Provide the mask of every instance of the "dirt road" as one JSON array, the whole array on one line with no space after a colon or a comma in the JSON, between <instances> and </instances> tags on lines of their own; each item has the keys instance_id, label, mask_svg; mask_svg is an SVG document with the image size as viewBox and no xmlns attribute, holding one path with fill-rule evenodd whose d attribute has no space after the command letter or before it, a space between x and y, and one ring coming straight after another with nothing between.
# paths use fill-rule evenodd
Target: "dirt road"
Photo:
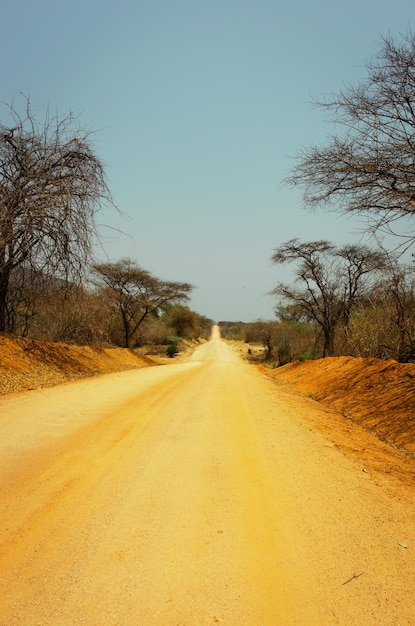
<instances>
[{"instance_id":1,"label":"dirt road","mask_svg":"<svg viewBox=\"0 0 415 626\"><path fill-rule=\"evenodd\" d=\"M0 625L55 626L201 626L218 623L228 626L327 625L415 625L414 493L342 454L333 442L310 428L307 419L311 411L329 413L306 399L281 390L240 359L216 334L210 342L200 347L187 362L104 376L47 390L17 394L0 400Z\"/></svg>"}]
</instances>

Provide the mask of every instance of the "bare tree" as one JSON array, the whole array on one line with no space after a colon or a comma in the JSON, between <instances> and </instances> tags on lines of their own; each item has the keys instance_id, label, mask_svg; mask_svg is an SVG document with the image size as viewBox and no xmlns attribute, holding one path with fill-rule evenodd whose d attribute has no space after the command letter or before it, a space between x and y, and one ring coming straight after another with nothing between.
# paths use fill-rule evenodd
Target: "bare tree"
<instances>
[{"instance_id":1,"label":"bare tree","mask_svg":"<svg viewBox=\"0 0 415 626\"><path fill-rule=\"evenodd\" d=\"M338 265L337 278L340 280L338 285L342 303L342 319L346 328L349 322L351 313L358 300L370 289L373 279L373 272L378 271L382 271L390 265L389 255L382 250L374 250L364 245L349 244L337 249L336 254L339 260Z\"/></svg>"},{"instance_id":2,"label":"bare tree","mask_svg":"<svg viewBox=\"0 0 415 626\"><path fill-rule=\"evenodd\" d=\"M383 229L394 233L397 220L408 217L410 225L415 214L415 36L409 32L399 44L391 38L384 38L379 52L372 61L366 64L367 72L366 82L349 87L327 101L315 103L319 107L328 110L333 116L334 122L345 131L341 134L335 135L325 147L313 146L304 150L297 155L297 164L288 180L291 184L304 186L304 200L307 207L326 206L344 213L356 213L366 215L372 233ZM412 225L408 230L407 219L399 233L406 238L401 246L411 245L415 239L415 233Z\"/></svg>"},{"instance_id":3,"label":"bare tree","mask_svg":"<svg viewBox=\"0 0 415 626\"><path fill-rule=\"evenodd\" d=\"M283 297L286 302L293 306L298 315L302 313L303 321L311 321L320 328L323 339L323 356L333 355L335 347L335 332L340 322L347 326L352 308L361 294L365 276L382 266L384 259L382 252L372 251L368 247L351 245L338 249L327 241L301 242L297 239L292 239L275 250L272 260L277 264L296 262L296 286L281 283L272 291L273 295Z\"/></svg>"},{"instance_id":4,"label":"bare tree","mask_svg":"<svg viewBox=\"0 0 415 626\"><path fill-rule=\"evenodd\" d=\"M82 275L91 254L93 244L97 235L95 217L104 204L113 203L106 181L103 166L93 149L91 132L80 128L78 119L71 114L61 119L57 116L48 118L41 124L35 119L27 98L25 112L22 116L12 104L8 109L12 122L9 126L0 125L0 331L7 331L7 304L11 275L16 268L22 267L66 280L76 280Z\"/></svg>"},{"instance_id":5,"label":"bare tree","mask_svg":"<svg viewBox=\"0 0 415 626\"><path fill-rule=\"evenodd\" d=\"M400 362L413 362L415 358L415 276L414 267L391 263L386 273L383 281L379 286L381 291L378 306L382 311L388 323L388 334L384 336L381 346L382 354L390 358L394 358Z\"/></svg>"},{"instance_id":6,"label":"bare tree","mask_svg":"<svg viewBox=\"0 0 415 626\"><path fill-rule=\"evenodd\" d=\"M400 362L415 362L415 276L413 267L392 262L380 279L366 295L352 313L346 336L349 353L355 356L372 356L385 359L394 359Z\"/></svg>"},{"instance_id":7,"label":"bare tree","mask_svg":"<svg viewBox=\"0 0 415 626\"><path fill-rule=\"evenodd\" d=\"M131 260L127 258L114 263L95 264L93 269L97 279L97 285L103 289L107 297L113 304L121 318L124 334L124 347L130 347L133 339L136 335L139 328L148 315L157 313L166 303L171 303L187 301L193 286L188 283L165 281L154 276Z\"/></svg>"},{"instance_id":8,"label":"bare tree","mask_svg":"<svg viewBox=\"0 0 415 626\"><path fill-rule=\"evenodd\" d=\"M264 350L264 357L266 361L271 361L273 355L273 351L275 343L275 338L277 322L267 320L259 319L246 325L246 342L251 343L260 343Z\"/></svg>"},{"instance_id":9,"label":"bare tree","mask_svg":"<svg viewBox=\"0 0 415 626\"><path fill-rule=\"evenodd\" d=\"M30 327L30 336L41 338L47 341L71 343L85 345L100 345L108 343L107 329L108 325L109 307L95 294L90 292L82 286L70 285L64 289L57 283L56 285L50 285L48 290L44 290L44 296L37 308L37 313Z\"/></svg>"},{"instance_id":10,"label":"bare tree","mask_svg":"<svg viewBox=\"0 0 415 626\"><path fill-rule=\"evenodd\" d=\"M296 274L299 287L279 283L272 292L274 296L281 296L287 301L303 311L306 319L317 323L323 334L323 356L333 354L334 348L334 330L341 313L338 300L336 282L331 271L334 248L328 241L319 241L308 243L302 243L294 238L276 249L272 258L273 262L277 264L300 261Z\"/></svg>"},{"instance_id":11,"label":"bare tree","mask_svg":"<svg viewBox=\"0 0 415 626\"><path fill-rule=\"evenodd\" d=\"M43 299L43 286L45 282L43 276L29 268L22 266L14 269L11 273L8 288L8 295L6 303L6 327L9 332L24 336L28 336L31 323L36 315L40 301Z\"/></svg>"}]
</instances>

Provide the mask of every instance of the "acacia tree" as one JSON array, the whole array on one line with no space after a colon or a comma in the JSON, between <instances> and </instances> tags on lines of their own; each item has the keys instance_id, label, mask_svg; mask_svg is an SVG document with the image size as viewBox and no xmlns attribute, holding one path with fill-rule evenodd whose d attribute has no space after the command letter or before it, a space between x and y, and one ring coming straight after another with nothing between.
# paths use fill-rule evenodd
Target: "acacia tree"
<instances>
[{"instance_id":1,"label":"acacia tree","mask_svg":"<svg viewBox=\"0 0 415 626\"><path fill-rule=\"evenodd\" d=\"M124 335L124 347L130 347L133 339L136 335L139 328L148 315L155 314L168 303L188 301L193 286L188 283L161 280L142 268L130 259L126 258L114 263L97 264L93 266L97 286L101 288L106 296L119 313L122 323Z\"/></svg>"},{"instance_id":2,"label":"acacia tree","mask_svg":"<svg viewBox=\"0 0 415 626\"><path fill-rule=\"evenodd\" d=\"M13 105L8 108L12 123L7 126L0 124L0 332L8 329L7 309L11 276L20 267L27 276L36 271L37 275L54 276L64 281L76 281L81 277L90 257L93 244L97 235L95 217L105 203L113 204L108 188L102 163L94 152L91 132L80 127L78 119L71 114L64 117L47 117L44 123L39 123L31 111L30 103L27 99L24 116L20 114Z\"/></svg>"},{"instance_id":3,"label":"acacia tree","mask_svg":"<svg viewBox=\"0 0 415 626\"><path fill-rule=\"evenodd\" d=\"M411 219L415 216L415 36L409 32L399 44L391 38L384 38L380 50L373 60L366 64L367 79L355 87L351 86L326 101L315 103L319 107L326 109L333 115L333 121L345 131L334 136L326 146L312 146L301 151L297 156L297 163L292 175L287 179L290 184L304 186L304 203L310 207L325 206L346 213L366 214L372 233L381 230L395 231L394 223L404 217ZM407 244L412 244L415 239L414 230L408 232L405 221L405 232L400 233L407 238Z\"/></svg>"},{"instance_id":4,"label":"acacia tree","mask_svg":"<svg viewBox=\"0 0 415 626\"><path fill-rule=\"evenodd\" d=\"M365 278L376 269L381 269L385 260L382 252L373 251L366 246L349 245L338 249L326 240L310 242L301 242L297 239L292 239L276 249L271 259L275 264L297 263L295 273L297 286L279 283L271 294L281 297L295 308L296 314L302 313L303 320L315 323L320 329L323 339L323 356L333 355L335 347L335 332L340 322L347 326L353 306L360 296L365 285Z\"/></svg>"},{"instance_id":5,"label":"acacia tree","mask_svg":"<svg viewBox=\"0 0 415 626\"><path fill-rule=\"evenodd\" d=\"M199 314L184 305L178 303L174 304L169 304L163 307L164 311L161 320L165 326L173 329L176 335L181 338L192 339L196 339L200 337L208 338L213 324L213 320Z\"/></svg>"}]
</instances>

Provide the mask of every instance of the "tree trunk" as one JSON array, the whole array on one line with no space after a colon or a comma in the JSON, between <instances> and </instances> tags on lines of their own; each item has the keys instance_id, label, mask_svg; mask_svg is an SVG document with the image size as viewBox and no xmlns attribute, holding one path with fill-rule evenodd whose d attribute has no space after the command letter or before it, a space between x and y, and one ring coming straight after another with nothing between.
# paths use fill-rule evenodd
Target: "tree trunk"
<instances>
[{"instance_id":1,"label":"tree trunk","mask_svg":"<svg viewBox=\"0 0 415 626\"><path fill-rule=\"evenodd\" d=\"M326 326L323 329L323 335L324 339L323 348L323 357L333 356L334 350L334 328Z\"/></svg>"},{"instance_id":2,"label":"tree trunk","mask_svg":"<svg viewBox=\"0 0 415 626\"><path fill-rule=\"evenodd\" d=\"M7 298L10 276L10 271L7 267L0 271L0 332L7 332Z\"/></svg>"},{"instance_id":3,"label":"tree trunk","mask_svg":"<svg viewBox=\"0 0 415 626\"><path fill-rule=\"evenodd\" d=\"M131 334L130 329L130 325L128 321L127 317L123 309L121 307L121 312L123 325L124 333L124 347L129 349L130 345L130 340Z\"/></svg>"},{"instance_id":4,"label":"tree trunk","mask_svg":"<svg viewBox=\"0 0 415 626\"><path fill-rule=\"evenodd\" d=\"M0 291L0 332L5 332L6 330L7 321L6 306L6 300L4 290Z\"/></svg>"}]
</instances>

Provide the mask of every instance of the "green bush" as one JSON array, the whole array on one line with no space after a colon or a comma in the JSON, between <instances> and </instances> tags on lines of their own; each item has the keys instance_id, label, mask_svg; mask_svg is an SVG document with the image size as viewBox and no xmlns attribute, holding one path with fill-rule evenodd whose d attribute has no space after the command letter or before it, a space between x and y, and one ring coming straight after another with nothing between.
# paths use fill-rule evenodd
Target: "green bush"
<instances>
[{"instance_id":1,"label":"green bush","mask_svg":"<svg viewBox=\"0 0 415 626\"><path fill-rule=\"evenodd\" d=\"M168 345L166 351L167 356L171 358L172 358L179 352L178 345L178 341L179 341L178 337L169 337L168 340Z\"/></svg>"}]
</instances>

